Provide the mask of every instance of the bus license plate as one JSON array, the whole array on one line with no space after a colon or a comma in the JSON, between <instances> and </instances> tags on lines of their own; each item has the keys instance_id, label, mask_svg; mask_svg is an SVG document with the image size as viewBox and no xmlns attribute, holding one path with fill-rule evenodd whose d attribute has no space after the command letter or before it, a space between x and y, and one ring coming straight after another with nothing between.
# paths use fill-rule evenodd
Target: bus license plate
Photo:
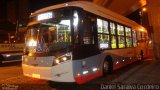
<instances>
[{"instance_id":1,"label":"bus license plate","mask_svg":"<svg viewBox=\"0 0 160 90\"><path fill-rule=\"evenodd\" d=\"M32 77L35 78L40 78L40 74L32 74Z\"/></svg>"}]
</instances>

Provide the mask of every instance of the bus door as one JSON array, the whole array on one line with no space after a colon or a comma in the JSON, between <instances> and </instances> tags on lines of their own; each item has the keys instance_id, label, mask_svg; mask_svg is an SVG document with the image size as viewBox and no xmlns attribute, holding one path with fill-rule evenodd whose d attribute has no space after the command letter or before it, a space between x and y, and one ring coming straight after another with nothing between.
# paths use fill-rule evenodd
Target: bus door
<instances>
[{"instance_id":1,"label":"bus door","mask_svg":"<svg viewBox=\"0 0 160 90\"><path fill-rule=\"evenodd\" d=\"M78 24L79 26L76 26L79 28L74 28L74 41L75 43L73 53L73 59L81 59L89 57L95 55L99 53L97 38L96 39L97 35L96 37L97 34L96 33L97 29L96 31L96 18L90 14L86 12L85 11L85 15L83 15L83 19L82 17L80 21L84 21L83 22L79 22L79 24Z\"/></svg>"}]
</instances>

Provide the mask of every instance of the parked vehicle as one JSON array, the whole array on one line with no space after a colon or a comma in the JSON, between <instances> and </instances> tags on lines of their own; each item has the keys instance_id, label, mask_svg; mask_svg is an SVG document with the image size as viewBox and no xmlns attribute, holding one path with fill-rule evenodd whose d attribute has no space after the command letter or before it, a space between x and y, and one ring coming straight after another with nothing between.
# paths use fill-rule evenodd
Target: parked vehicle
<instances>
[{"instance_id":1,"label":"parked vehicle","mask_svg":"<svg viewBox=\"0 0 160 90\"><path fill-rule=\"evenodd\" d=\"M6 61L15 60L21 60L23 53L24 44L0 44L0 64L1 64Z\"/></svg>"}]
</instances>

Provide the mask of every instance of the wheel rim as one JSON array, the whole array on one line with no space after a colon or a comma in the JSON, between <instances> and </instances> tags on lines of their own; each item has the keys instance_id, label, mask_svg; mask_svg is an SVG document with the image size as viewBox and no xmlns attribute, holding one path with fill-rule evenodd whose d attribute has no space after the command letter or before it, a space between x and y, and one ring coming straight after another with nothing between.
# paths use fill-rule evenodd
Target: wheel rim
<instances>
[{"instance_id":1,"label":"wheel rim","mask_svg":"<svg viewBox=\"0 0 160 90\"><path fill-rule=\"evenodd\" d=\"M103 65L103 69L106 71L108 71L108 66L109 68L108 63L106 60Z\"/></svg>"}]
</instances>

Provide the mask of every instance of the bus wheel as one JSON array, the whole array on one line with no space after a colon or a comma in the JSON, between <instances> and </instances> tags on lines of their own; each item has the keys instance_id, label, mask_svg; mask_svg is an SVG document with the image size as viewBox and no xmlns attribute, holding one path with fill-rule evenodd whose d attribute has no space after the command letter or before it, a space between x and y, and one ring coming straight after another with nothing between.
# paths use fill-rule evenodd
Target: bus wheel
<instances>
[{"instance_id":1,"label":"bus wheel","mask_svg":"<svg viewBox=\"0 0 160 90\"><path fill-rule=\"evenodd\" d=\"M112 73L113 69L113 64L111 56L109 56L104 60L103 65L103 76L105 76L110 73Z\"/></svg>"}]
</instances>

